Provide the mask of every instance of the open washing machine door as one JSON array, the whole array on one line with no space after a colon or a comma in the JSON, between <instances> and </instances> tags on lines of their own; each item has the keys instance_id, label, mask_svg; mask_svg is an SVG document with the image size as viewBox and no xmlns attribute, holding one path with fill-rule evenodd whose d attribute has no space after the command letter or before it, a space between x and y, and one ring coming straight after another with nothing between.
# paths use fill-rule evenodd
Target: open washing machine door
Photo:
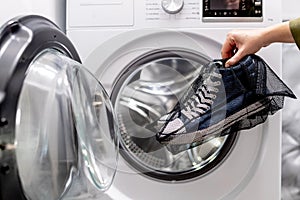
<instances>
[{"instance_id":1,"label":"open washing machine door","mask_svg":"<svg viewBox=\"0 0 300 200\"><path fill-rule=\"evenodd\" d=\"M93 75L86 70L80 63L79 56L71 43L61 31L51 22L44 18L37 16L26 16L11 20L0 29L0 122L0 199L91 199L99 197L111 185L116 171L118 156L118 131L115 116L108 96L102 86Z\"/></svg>"}]
</instances>

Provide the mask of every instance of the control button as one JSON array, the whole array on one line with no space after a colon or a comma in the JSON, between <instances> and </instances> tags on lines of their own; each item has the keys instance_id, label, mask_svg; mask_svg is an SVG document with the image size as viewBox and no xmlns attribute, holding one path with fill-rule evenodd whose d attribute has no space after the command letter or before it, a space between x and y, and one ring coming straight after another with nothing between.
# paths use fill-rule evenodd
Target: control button
<instances>
[{"instance_id":1,"label":"control button","mask_svg":"<svg viewBox=\"0 0 300 200\"><path fill-rule=\"evenodd\" d=\"M162 3L161 3L163 10L167 13L171 14L175 14L179 13L182 9L184 5L184 0L162 0Z\"/></svg>"},{"instance_id":2,"label":"control button","mask_svg":"<svg viewBox=\"0 0 300 200\"><path fill-rule=\"evenodd\" d=\"M255 14L261 14L261 10L255 10Z\"/></svg>"},{"instance_id":3,"label":"control button","mask_svg":"<svg viewBox=\"0 0 300 200\"><path fill-rule=\"evenodd\" d=\"M255 1L255 6L261 6L261 2L259 1Z\"/></svg>"}]
</instances>

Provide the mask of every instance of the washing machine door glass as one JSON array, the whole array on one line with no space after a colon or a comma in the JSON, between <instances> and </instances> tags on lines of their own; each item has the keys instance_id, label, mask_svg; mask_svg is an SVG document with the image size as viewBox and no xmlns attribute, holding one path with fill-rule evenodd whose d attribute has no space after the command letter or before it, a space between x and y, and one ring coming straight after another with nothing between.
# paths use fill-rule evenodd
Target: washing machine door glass
<instances>
[{"instance_id":1,"label":"washing machine door glass","mask_svg":"<svg viewBox=\"0 0 300 200\"><path fill-rule=\"evenodd\" d=\"M199 177L216 168L219 164L223 162L230 151L233 147L238 133L232 133L227 136L215 138L201 145L174 155L168 151L166 147L162 146L155 151L147 152L140 148L140 144L137 144L133 138L146 138L157 134L146 127L172 110L184 92L199 75L204 64L208 63L210 59L204 55L187 50L168 50L170 49L151 52L138 58L125 68L114 85L112 92L112 98L120 125L121 133L121 154L130 164L143 174L159 180L178 181Z\"/></svg>"},{"instance_id":2,"label":"washing machine door glass","mask_svg":"<svg viewBox=\"0 0 300 200\"><path fill-rule=\"evenodd\" d=\"M17 105L15 141L16 145L16 154L19 177L26 197L30 199L48 199L73 198L85 199L91 196L95 197L110 186L115 174L118 156L118 137L116 124L110 100L101 85L83 66L54 49L46 49L34 59L28 68Z\"/></svg>"}]
</instances>

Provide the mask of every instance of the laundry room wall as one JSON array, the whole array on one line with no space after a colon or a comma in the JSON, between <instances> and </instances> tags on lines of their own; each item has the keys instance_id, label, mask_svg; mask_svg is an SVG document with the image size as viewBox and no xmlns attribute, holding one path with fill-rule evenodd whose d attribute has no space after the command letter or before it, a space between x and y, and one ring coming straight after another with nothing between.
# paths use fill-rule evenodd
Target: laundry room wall
<instances>
[{"instance_id":1,"label":"laundry room wall","mask_svg":"<svg viewBox=\"0 0 300 200\"><path fill-rule=\"evenodd\" d=\"M282 55L282 76L283 78L296 95L298 99L296 100L286 100L285 105L282 114L283 118L282 125L283 126L282 131L282 186L281 190L282 194L282 200L293 200L300 199L299 189L300 187L300 176L299 174L300 166L299 162L296 161L300 159L300 153L299 149L300 141L299 133L300 107L300 100L299 102L300 94L299 69L300 65L300 52L298 48L295 44L283 44ZM300 13L299 9L300 5L300 0L282 0L282 15L284 21L300 17Z\"/></svg>"},{"instance_id":2,"label":"laundry room wall","mask_svg":"<svg viewBox=\"0 0 300 200\"><path fill-rule=\"evenodd\" d=\"M63 30L65 30L65 16L66 4L66 0L3 0L1 1L0 12L0 23L1 25L7 21L8 20L14 17L19 15L36 14L41 15L48 18L54 22Z\"/></svg>"},{"instance_id":3,"label":"laundry room wall","mask_svg":"<svg viewBox=\"0 0 300 200\"><path fill-rule=\"evenodd\" d=\"M299 12L300 1L298 0L282 0L282 14L283 20L291 19L292 18L296 18L300 17L300 10Z\"/></svg>"}]
</instances>

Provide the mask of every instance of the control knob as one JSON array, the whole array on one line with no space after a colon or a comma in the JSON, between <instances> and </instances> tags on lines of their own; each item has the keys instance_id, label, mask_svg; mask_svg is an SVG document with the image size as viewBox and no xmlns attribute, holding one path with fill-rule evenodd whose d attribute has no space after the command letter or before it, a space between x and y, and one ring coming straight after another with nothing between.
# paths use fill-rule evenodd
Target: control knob
<instances>
[{"instance_id":1,"label":"control knob","mask_svg":"<svg viewBox=\"0 0 300 200\"><path fill-rule=\"evenodd\" d=\"M164 11L169 14L175 14L179 13L182 9L184 5L184 0L162 0L162 3L161 4Z\"/></svg>"}]
</instances>

